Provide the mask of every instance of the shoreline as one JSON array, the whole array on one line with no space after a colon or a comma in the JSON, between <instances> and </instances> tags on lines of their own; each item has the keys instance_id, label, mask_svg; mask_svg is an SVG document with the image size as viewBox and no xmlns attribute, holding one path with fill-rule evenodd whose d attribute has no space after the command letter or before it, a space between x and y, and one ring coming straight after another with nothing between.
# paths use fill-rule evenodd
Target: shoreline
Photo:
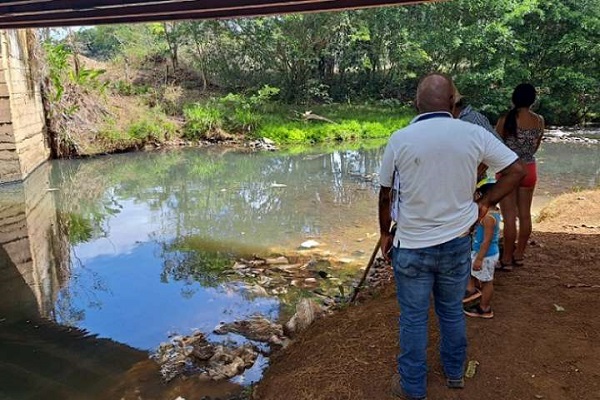
<instances>
[{"instance_id":1,"label":"shoreline","mask_svg":"<svg viewBox=\"0 0 600 400\"><path fill-rule=\"evenodd\" d=\"M598 339L598 329L589 324L600 325L600 321L591 321L576 306L582 301L590 301L600 306L600 302L593 289L585 290L600 278L599 247L590 247L600 236L600 188L592 190L569 193L557 196L543 206L538 202L538 214L544 216L540 222L536 222L525 266L509 273L497 274L497 295L494 301L497 317L490 321L467 320L470 341L468 360L477 360L481 367L460 394L462 400L479 399L482 391L488 393L490 398L513 400L532 397L559 399L586 398L582 395L593 391L593 376L600 371L594 354L589 353L591 343ZM284 393L297 400L322 398L335 399L368 398L374 400L387 399L388 385L397 352L397 309L394 286L388 284L356 306L343 308L310 326L290 347L275 355L254 391L252 400L277 400ZM429 364L433 365L429 382L430 398L450 398L440 382L442 376L435 349L438 336L436 324L430 325ZM564 375L559 367L568 353L585 375ZM585 271L579 269L579 261L587 260ZM587 332L585 338L573 333L582 329ZM500 356L495 350L499 345L506 349ZM479 337L494 336L483 342ZM527 279L530 274L542 279ZM566 220L576 224L565 225ZM560 308L565 314L556 314ZM560 388L569 388L566 393Z\"/></svg>"}]
</instances>

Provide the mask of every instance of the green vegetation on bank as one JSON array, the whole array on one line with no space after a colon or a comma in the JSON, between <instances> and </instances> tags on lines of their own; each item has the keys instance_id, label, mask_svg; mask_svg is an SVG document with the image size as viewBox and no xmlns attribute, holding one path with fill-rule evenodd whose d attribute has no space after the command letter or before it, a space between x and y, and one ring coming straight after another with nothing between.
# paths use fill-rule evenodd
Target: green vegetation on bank
<instances>
[{"instance_id":1,"label":"green vegetation on bank","mask_svg":"<svg viewBox=\"0 0 600 400\"><path fill-rule=\"evenodd\" d=\"M177 76L177 71L186 71L186 81L193 81L196 88L204 91L214 89L221 93L246 93L268 85L281 89L276 101L287 104L344 103L360 104L372 100L397 99L404 103L413 100L416 78L430 71L446 72L455 79L463 95L493 120L510 107L510 93L517 84L527 80L535 85L541 93L538 108L550 124L573 124L600 118L600 70L596 61L600 58L600 3L596 0L454 0L413 6L389 7L354 11L215 21L172 22L137 25L102 26L78 31L73 39L82 53L90 57L119 63L124 68L146 66L160 61L163 69L162 80L183 82Z\"/></svg>"},{"instance_id":2,"label":"green vegetation on bank","mask_svg":"<svg viewBox=\"0 0 600 400\"><path fill-rule=\"evenodd\" d=\"M187 105L184 109L185 124L184 129L184 137L191 139L208 139L217 135L222 131L232 134L241 134L251 138L267 137L280 144L299 143L314 143L332 141L349 141L363 139L387 138L394 131L408 124L413 112L398 105L383 104L359 105L329 104L315 104L308 110L304 107L278 104L271 101L272 97L278 94L278 89L266 86L251 96L229 94L221 99Z\"/></svg>"}]
</instances>

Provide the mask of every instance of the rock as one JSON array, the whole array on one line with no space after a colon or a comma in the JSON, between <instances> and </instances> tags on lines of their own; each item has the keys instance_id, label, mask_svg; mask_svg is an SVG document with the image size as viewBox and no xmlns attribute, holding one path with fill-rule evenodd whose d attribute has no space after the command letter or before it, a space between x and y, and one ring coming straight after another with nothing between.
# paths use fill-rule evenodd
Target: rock
<instances>
[{"instance_id":1,"label":"rock","mask_svg":"<svg viewBox=\"0 0 600 400\"><path fill-rule=\"evenodd\" d=\"M300 247L304 249L310 249L316 247L320 245L320 243L314 240L308 240L302 243L301 243Z\"/></svg>"},{"instance_id":2,"label":"rock","mask_svg":"<svg viewBox=\"0 0 600 400\"><path fill-rule=\"evenodd\" d=\"M273 258L268 258L266 259L266 263L269 265L282 265L289 264L289 260L285 257L283 256L279 256L281 257Z\"/></svg>"},{"instance_id":3,"label":"rock","mask_svg":"<svg viewBox=\"0 0 600 400\"><path fill-rule=\"evenodd\" d=\"M313 284L318 282L317 281L316 278L307 278L303 281L305 281L305 283Z\"/></svg>"},{"instance_id":4,"label":"rock","mask_svg":"<svg viewBox=\"0 0 600 400\"><path fill-rule=\"evenodd\" d=\"M304 298L296 306L296 312L288 322L284 326L284 330L287 336L292 337L306 329L314 320L324 315L325 311L322 307L313 300Z\"/></svg>"},{"instance_id":5,"label":"rock","mask_svg":"<svg viewBox=\"0 0 600 400\"><path fill-rule=\"evenodd\" d=\"M265 288L257 284L253 284L255 285L249 285L244 288L245 292L253 296L260 297L268 297L269 295Z\"/></svg>"},{"instance_id":6,"label":"rock","mask_svg":"<svg viewBox=\"0 0 600 400\"><path fill-rule=\"evenodd\" d=\"M207 373L210 378L214 380L229 379L241 373L247 368L253 365L257 357L257 353L252 346L246 345L234 349L230 349L223 346L217 346L215 353L211 358L207 369Z\"/></svg>"},{"instance_id":7,"label":"rock","mask_svg":"<svg viewBox=\"0 0 600 400\"><path fill-rule=\"evenodd\" d=\"M271 293L274 295L279 295L286 294L288 293L288 289L284 287L278 287L280 288L275 288L271 290Z\"/></svg>"},{"instance_id":8,"label":"rock","mask_svg":"<svg viewBox=\"0 0 600 400\"><path fill-rule=\"evenodd\" d=\"M238 270L245 269L249 268L248 265L238 262L236 262L233 266L232 268L235 270Z\"/></svg>"},{"instance_id":9,"label":"rock","mask_svg":"<svg viewBox=\"0 0 600 400\"><path fill-rule=\"evenodd\" d=\"M274 279L267 276L261 275L263 276L260 276L257 283L263 286L269 286L273 280Z\"/></svg>"},{"instance_id":10,"label":"rock","mask_svg":"<svg viewBox=\"0 0 600 400\"><path fill-rule=\"evenodd\" d=\"M268 145L275 145L275 142L272 140L268 138L264 137L261 138L261 139L263 143L267 144Z\"/></svg>"},{"instance_id":11,"label":"rock","mask_svg":"<svg viewBox=\"0 0 600 400\"><path fill-rule=\"evenodd\" d=\"M191 351L188 355L200 361L206 361L210 359L214 354L215 350L214 346L207 341L204 335L200 332L195 332L192 336L188 337L182 339L182 343L187 347L192 347Z\"/></svg>"},{"instance_id":12,"label":"rock","mask_svg":"<svg viewBox=\"0 0 600 400\"><path fill-rule=\"evenodd\" d=\"M283 328L280 324L276 324L261 316L253 316L247 320L241 320L228 323L223 323L219 325L214 329L214 333L222 335L229 333L235 333L243 336L250 340L253 340L261 342L269 342L271 337L275 335L280 337L283 336Z\"/></svg>"}]
</instances>

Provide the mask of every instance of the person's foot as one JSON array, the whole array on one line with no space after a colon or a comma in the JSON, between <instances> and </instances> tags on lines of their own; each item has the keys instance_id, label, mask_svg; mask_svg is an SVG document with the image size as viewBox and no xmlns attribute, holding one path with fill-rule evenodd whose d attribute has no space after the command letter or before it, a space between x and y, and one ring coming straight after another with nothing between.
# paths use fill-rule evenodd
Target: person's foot
<instances>
[{"instance_id":1,"label":"person's foot","mask_svg":"<svg viewBox=\"0 0 600 400\"><path fill-rule=\"evenodd\" d=\"M451 389L460 389L464 388L465 383L464 378L454 379L447 378L446 381L447 387Z\"/></svg>"},{"instance_id":2,"label":"person's foot","mask_svg":"<svg viewBox=\"0 0 600 400\"><path fill-rule=\"evenodd\" d=\"M512 262L504 262L500 260L497 264L495 268L496 270L501 271L506 271L508 272L513 270L514 266Z\"/></svg>"},{"instance_id":3,"label":"person's foot","mask_svg":"<svg viewBox=\"0 0 600 400\"><path fill-rule=\"evenodd\" d=\"M467 316L477 318L490 319L494 317L494 315L493 311L491 307L488 307L487 310L482 309L480 305L478 305L474 307L467 310L464 310L464 312Z\"/></svg>"},{"instance_id":4,"label":"person's foot","mask_svg":"<svg viewBox=\"0 0 600 400\"><path fill-rule=\"evenodd\" d=\"M471 291L465 291L465 295L462 302L464 303L468 303L477 299L481 297L481 292L477 289L476 288Z\"/></svg>"},{"instance_id":5,"label":"person's foot","mask_svg":"<svg viewBox=\"0 0 600 400\"><path fill-rule=\"evenodd\" d=\"M402 400L427 400L427 396L418 397L412 396L405 393L401 386L400 382L400 378L399 374L395 374L392 379L391 391L393 395L394 396Z\"/></svg>"}]
</instances>

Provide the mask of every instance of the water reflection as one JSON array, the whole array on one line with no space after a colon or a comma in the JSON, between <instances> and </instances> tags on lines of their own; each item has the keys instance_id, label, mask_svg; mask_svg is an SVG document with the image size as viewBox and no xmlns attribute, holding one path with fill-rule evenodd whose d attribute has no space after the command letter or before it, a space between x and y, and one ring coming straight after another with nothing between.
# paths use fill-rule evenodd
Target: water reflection
<instances>
[{"instance_id":1,"label":"water reflection","mask_svg":"<svg viewBox=\"0 0 600 400\"><path fill-rule=\"evenodd\" d=\"M3 272L8 273L9 264L14 266L18 275L5 275L1 285L9 290L20 290L26 293L13 293L3 297L0 307L5 318L8 314L15 319L24 319L35 316L48 317L52 315L58 291L68 277L69 271L69 250L68 245L58 231L56 213L53 195L49 190L49 176L50 164L44 164L33 173L27 181L22 184L7 185L0 187L0 245L3 249L6 266ZM32 293L33 297L24 302L23 298L29 298ZM23 280L24 285L15 282Z\"/></svg>"}]
</instances>

